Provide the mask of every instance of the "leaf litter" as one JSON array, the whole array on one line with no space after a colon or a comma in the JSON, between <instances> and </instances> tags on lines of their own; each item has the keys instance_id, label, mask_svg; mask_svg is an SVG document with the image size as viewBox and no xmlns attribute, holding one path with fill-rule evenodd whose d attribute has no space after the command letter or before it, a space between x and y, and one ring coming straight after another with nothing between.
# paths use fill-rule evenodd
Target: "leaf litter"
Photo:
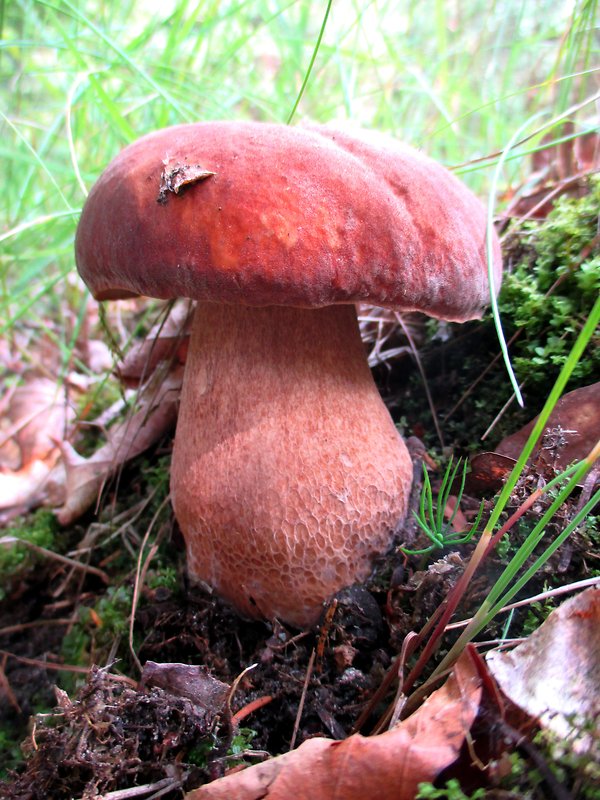
<instances>
[{"instance_id":1,"label":"leaf litter","mask_svg":"<svg viewBox=\"0 0 600 800\"><path fill-rule=\"evenodd\" d=\"M469 655L465 653L456 666L446 684L431 695L417 712L387 732L371 737L354 734L339 742L318 737L309 739L295 750L211 783L187 794L187 800L267 800L287 800L292 797L302 800L358 800L371 796L383 800L413 800L420 783L433 780L442 769L456 760L478 711L482 687L481 678Z\"/></svg>"},{"instance_id":2,"label":"leaf litter","mask_svg":"<svg viewBox=\"0 0 600 800\"><path fill-rule=\"evenodd\" d=\"M542 728L553 732L562 748L568 745L575 753L587 753L595 763L600 765L600 588L589 588L561 604L525 641L509 651L492 651L487 656L487 666L505 695L531 717L539 721Z\"/></svg>"},{"instance_id":3,"label":"leaf litter","mask_svg":"<svg viewBox=\"0 0 600 800\"><path fill-rule=\"evenodd\" d=\"M0 797L12 800L44 800L48 798L101 797L108 786L113 790L130 786L144 764L146 780L150 783L163 782L162 788L173 790L182 785L183 769L177 766L176 755L184 748L202 747L211 742L218 726L227 725L226 703L229 687L213 678L202 668L179 664L168 665L171 681L161 680L164 665L149 663L139 683L97 667L92 668L85 684L74 701L61 689L56 689L56 708L52 713L39 717L25 747L29 758L29 769L8 787L0 785Z\"/></svg>"}]
</instances>

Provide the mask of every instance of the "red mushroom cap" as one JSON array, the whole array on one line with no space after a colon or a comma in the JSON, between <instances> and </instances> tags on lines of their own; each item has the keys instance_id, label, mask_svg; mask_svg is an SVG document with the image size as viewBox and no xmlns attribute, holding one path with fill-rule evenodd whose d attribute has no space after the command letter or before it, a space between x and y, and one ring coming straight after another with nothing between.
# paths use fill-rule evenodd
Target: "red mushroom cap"
<instances>
[{"instance_id":1,"label":"red mushroom cap","mask_svg":"<svg viewBox=\"0 0 600 800\"><path fill-rule=\"evenodd\" d=\"M482 204L451 173L419 152L379 134L342 131L324 126L291 127L251 122L209 122L175 126L145 136L123 150L107 168L89 194L76 235L76 260L80 273L97 299L121 298L141 294L160 298L183 297L253 306L280 305L314 307L363 301L400 310L418 310L447 320L462 321L480 316L489 298L485 248L486 218ZM497 240L493 241L496 289L500 284L501 262Z\"/></svg>"}]
</instances>

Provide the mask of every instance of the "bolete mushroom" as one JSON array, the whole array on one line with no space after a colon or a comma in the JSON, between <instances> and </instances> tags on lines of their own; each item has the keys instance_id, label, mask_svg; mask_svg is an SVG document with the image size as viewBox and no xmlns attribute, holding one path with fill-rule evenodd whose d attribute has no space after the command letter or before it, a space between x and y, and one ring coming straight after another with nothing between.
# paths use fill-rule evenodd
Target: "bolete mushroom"
<instances>
[{"instance_id":1,"label":"bolete mushroom","mask_svg":"<svg viewBox=\"0 0 600 800\"><path fill-rule=\"evenodd\" d=\"M420 153L383 136L365 132L350 133L323 126L292 127L248 122L210 122L176 126L147 135L120 152L95 184L84 207L76 237L76 264L97 300L145 295L158 298L189 297L197 300L173 453L171 487L174 511L185 538L190 578L206 582L247 617L278 618L301 627L316 622L323 602L341 588L368 577L375 556L387 551L405 514L412 473L410 457L380 397L366 363L354 307L360 301L456 321L479 317L489 298L485 251L486 223L483 206L453 175ZM494 240L495 280L499 286L501 266L498 244Z\"/></svg>"}]
</instances>

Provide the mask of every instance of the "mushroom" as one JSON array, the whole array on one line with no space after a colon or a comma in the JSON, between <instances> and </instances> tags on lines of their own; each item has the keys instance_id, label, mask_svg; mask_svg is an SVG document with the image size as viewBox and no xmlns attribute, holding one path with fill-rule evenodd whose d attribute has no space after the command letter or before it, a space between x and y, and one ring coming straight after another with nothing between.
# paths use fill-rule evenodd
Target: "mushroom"
<instances>
[{"instance_id":1,"label":"mushroom","mask_svg":"<svg viewBox=\"0 0 600 800\"><path fill-rule=\"evenodd\" d=\"M276 618L303 627L316 622L324 602L340 589L369 576L375 556L387 552L405 515L412 474L411 460L371 377L359 333L354 304L363 301L400 310L418 310L446 320L461 321L479 317L489 297L485 251L486 215L481 203L450 173L420 153L383 136L362 131L350 133L325 126L290 127L252 122L209 122L175 126L145 136L122 151L99 178L85 204L76 235L76 263L83 278L98 301L144 295L160 298L185 297L197 299L172 459L171 494L175 514L185 538L190 578L207 584L249 618ZM498 243L493 241L496 290L500 284L501 263Z\"/></svg>"}]
</instances>

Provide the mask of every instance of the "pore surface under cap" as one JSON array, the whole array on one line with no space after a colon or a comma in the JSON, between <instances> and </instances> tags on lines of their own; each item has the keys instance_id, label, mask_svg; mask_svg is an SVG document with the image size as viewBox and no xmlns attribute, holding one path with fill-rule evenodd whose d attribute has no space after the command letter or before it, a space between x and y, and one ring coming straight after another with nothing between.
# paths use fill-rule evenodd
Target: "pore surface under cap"
<instances>
[{"instance_id":1,"label":"pore surface under cap","mask_svg":"<svg viewBox=\"0 0 600 800\"><path fill-rule=\"evenodd\" d=\"M341 131L324 126L291 127L251 122L208 122L171 127L146 136L121 151L99 179L85 204L77 234L76 259L80 273L98 300L139 294L162 298L182 296L203 300L259 306L278 305L313 307L362 301L403 310L418 310L456 322L478 317L489 299L485 252L485 211L475 196L445 169L413 149L380 135ZM203 170L214 174L182 185L178 193L165 187L173 176L202 174ZM500 283L500 250L494 240L496 283Z\"/></svg>"}]
</instances>

